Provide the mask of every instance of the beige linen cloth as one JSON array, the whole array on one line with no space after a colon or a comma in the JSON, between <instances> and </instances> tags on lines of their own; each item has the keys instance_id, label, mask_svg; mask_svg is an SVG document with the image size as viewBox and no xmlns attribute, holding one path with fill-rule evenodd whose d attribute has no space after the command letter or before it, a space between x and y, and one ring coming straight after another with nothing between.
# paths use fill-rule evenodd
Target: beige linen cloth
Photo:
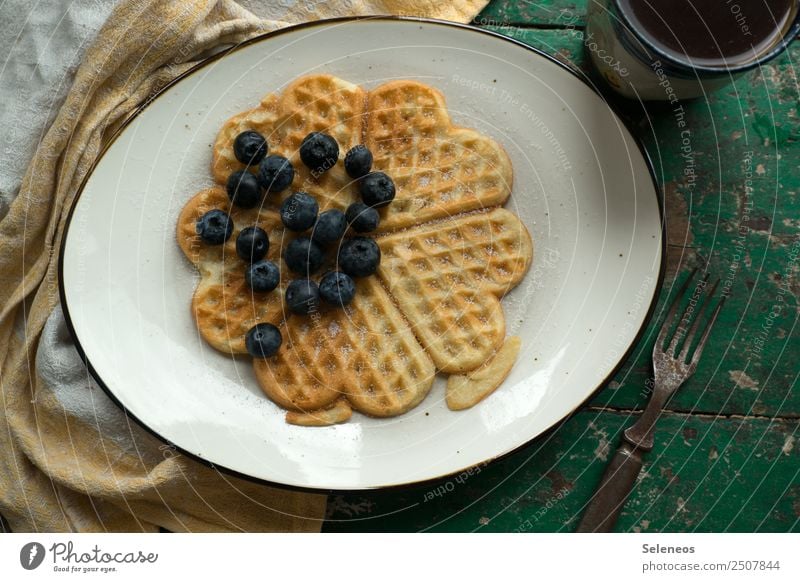
<instances>
[{"instance_id":1,"label":"beige linen cloth","mask_svg":"<svg viewBox=\"0 0 800 582\"><path fill-rule=\"evenodd\" d=\"M67 214L79 185L110 134L142 101L210 51L292 23L335 16L386 13L427 16L467 22L485 6L486 0L446 2L418 0L357 0L338 2L283 1L264 4L260 19L231 0L190 0L183 1L121 0L84 55L71 88L52 125L41 140L16 196L0 223L0 394L3 406L0 415L0 511L14 531L158 531L159 526L174 531L319 531L325 514L325 496L276 489L220 473L171 450L124 415L94 383L76 354L59 309L57 257Z\"/></svg>"}]
</instances>

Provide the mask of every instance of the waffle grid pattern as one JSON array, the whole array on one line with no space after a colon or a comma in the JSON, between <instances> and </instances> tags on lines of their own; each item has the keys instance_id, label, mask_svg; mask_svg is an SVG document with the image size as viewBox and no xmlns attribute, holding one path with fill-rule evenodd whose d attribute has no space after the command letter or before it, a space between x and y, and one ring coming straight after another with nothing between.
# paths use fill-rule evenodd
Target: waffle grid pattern
<instances>
[{"instance_id":1,"label":"waffle grid pattern","mask_svg":"<svg viewBox=\"0 0 800 582\"><path fill-rule=\"evenodd\" d=\"M244 210L230 205L226 192L216 187L201 192L192 199L182 212L179 222L178 236L180 245L187 257L200 270L201 278L192 299L192 311L203 338L216 349L226 353L247 354L244 338L249 329L257 323L268 322L277 325L282 321L284 309L282 299L285 291L286 269L280 259L282 243L287 243L291 236L285 233L278 215L273 210L263 209ZM281 268L281 280L277 290L268 294L255 294L247 287L244 277L244 263L236 254L235 239L243 227L257 225L270 234L270 247L267 257ZM225 244L218 246L203 245L196 234L195 225L198 218L213 207L229 213L235 225L232 235Z\"/></svg>"},{"instance_id":2,"label":"waffle grid pattern","mask_svg":"<svg viewBox=\"0 0 800 582\"><path fill-rule=\"evenodd\" d=\"M253 360L258 384L271 399L293 412L287 419L304 425L344 416L343 396L353 408L372 416L394 416L415 407L430 390L436 372L465 373L480 367L502 344L506 325L499 299L519 282L529 267L533 247L526 229L512 213L496 207L487 212L471 212L501 205L510 195L511 165L500 145L476 132L451 125L443 97L432 87L409 81L391 82L367 93L358 87L327 75L315 75L295 80L280 96L266 96L261 106L232 118L224 125L213 148L212 175L219 184L242 165L231 156L233 139L241 130L254 129L267 137L271 152L287 156L295 166L293 186L280 196L269 197L263 210L232 209L223 188L202 191L186 205L178 225L179 244L202 274L192 306L203 337L224 352L245 353L243 335L258 321L280 324L285 344L274 358ZM355 301L345 310L322 309L306 317L286 316L282 303L285 267L279 259L281 243L289 242L275 211L282 198L299 189L316 196L322 210L332 207L343 209L359 196L341 161L349 147L365 142L376 158L372 169L385 171L396 181L397 197L382 213L378 242L384 256L377 276L359 280ZM254 296L244 284L242 263L235 254L235 236L239 229L258 221L270 235L270 258L282 267L281 287L263 298ZM320 177L315 176L299 161L298 146L310 130L331 133L340 145L339 163ZM220 208L232 214L237 228L229 241L220 247L202 248L193 229L201 209Z\"/></svg>"},{"instance_id":3,"label":"waffle grid pattern","mask_svg":"<svg viewBox=\"0 0 800 582\"><path fill-rule=\"evenodd\" d=\"M374 167L392 176L397 188L397 197L384 213L380 228L385 231L414 226L428 221L469 211L503 204L510 194L512 179L511 164L504 150L495 142L472 130L452 125L442 96L433 88L415 83L398 81L383 85L370 93L367 104L368 116L366 143L375 156Z\"/></svg>"},{"instance_id":4,"label":"waffle grid pattern","mask_svg":"<svg viewBox=\"0 0 800 582\"><path fill-rule=\"evenodd\" d=\"M260 384L271 398L286 408L298 410L312 410L326 406L343 394L357 410L376 416L395 416L415 406L429 391L436 371L431 359L419 345L412 331L379 282L373 277L359 282L359 290L352 304L343 310L322 311L315 317L290 317L283 328L285 347L274 358L254 361L256 374Z\"/></svg>"},{"instance_id":5,"label":"waffle grid pattern","mask_svg":"<svg viewBox=\"0 0 800 582\"><path fill-rule=\"evenodd\" d=\"M474 369L484 363L503 341L505 326L499 299L519 282L527 270L532 251L527 233L517 218L505 209L498 208L489 212L455 217L442 222L387 236L379 240L383 258L378 272L405 315L414 323L414 330L440 370L451 373L460 373Z\"/></svg>"}]
</instances>

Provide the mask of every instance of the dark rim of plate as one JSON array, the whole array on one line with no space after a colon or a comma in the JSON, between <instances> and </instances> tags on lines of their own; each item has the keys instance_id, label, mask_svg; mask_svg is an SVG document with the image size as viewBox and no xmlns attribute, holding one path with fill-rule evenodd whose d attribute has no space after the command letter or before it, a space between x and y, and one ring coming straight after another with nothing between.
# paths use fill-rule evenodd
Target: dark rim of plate
<instances>
[{"instance_id":1,"label":"dark rim of plate","mask_svg":"<svg viewBox=\"0 0 800 582\"><path fill-rule=\"evenodd\" d=\"M654 313L666 271L666 232L664 222L663 193L657 181L652 161L641 141L624 123L617 107L607 101L596 86L574 69L542 51L499 33L469 25L431 18L379 15L334 18L298 24L254 37L203 60L174 79L136 108L109 139L82 182L71 205L59 251L58 275L60 300L67 326L75 342L76 349L96 382L127 416L149 433L184 455L209 467L232 476L257 483L295 491L314 493L347 493L425 487L474 468L509 457L538 442L546 442L549 437L604 388L623 366L640 342ZM442 475L422 480L381 486L354 488L336 488L301 486L272 481L243 473L215 463L166 439L127 409L119 400L93 367L79 340L70 316L63 283L63 258L73 214L88 181L97 165L114 142L128 126L145 108L173 86L189 76L241 48L284 34L299 30L360 21L388 21L451 27L489 36L511 43L553 63L566 72L587 84L618 118L630 137L636 144L648 168L656 194L661 224L661 262L654 292L641 326L627 349L621 356L611 372L593 389L589 395L566 415L541 433L512 449L485 460Z\"/></svg>"}]
</instances>

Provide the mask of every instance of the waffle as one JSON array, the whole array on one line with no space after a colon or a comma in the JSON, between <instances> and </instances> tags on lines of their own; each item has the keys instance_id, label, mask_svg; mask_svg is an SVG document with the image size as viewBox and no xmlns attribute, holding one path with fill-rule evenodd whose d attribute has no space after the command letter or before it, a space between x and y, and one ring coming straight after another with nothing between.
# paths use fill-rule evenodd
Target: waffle
<instances>
[{"instance_id":1,"label":"waffle","mask_svg":"<svg viewBox=\"0 0 800 582\"><path fill-rule=\"evenodd\" d=\"M277 107L278 97L274 94L269 94L261 102L258 107L236 115L225 122L218 135L212 150L213 158L211 168L213 178L216 182L224 187L229 175L235 171L244 169L245 165L239 162L234 155L232 146L237 134L247 130L253 130L259 132L268 139L276 137L273 133L278 121ZM251 171L257 171L254 166Z\"/></svg>"},{"instance_id":2,"label":"waffle","mask_svg":"<svg viewBox=\"0 0 800 582\"><path fill-rule=\"evenodd\" d=\"M460 216L379 238L382 258L378 272L400 308L413 325L414 331L441 372L462 373L477 368L490 358L502 342L505 334L505 323L499 299L519 282L528 270L532 256L532 244L528 232L516 216L501 207L488 211Z\"/></svg>"},{"instance_id":3,"label":"waffle","mask_svg":"<svg viewBox=\"0 0 800 582\"><path fill-rule=\"evenodd\" d=\"M278 324L282 321L284 311L282 299L285 291L286 268L280 259L282 245L287 243L294 236L284 230L278 214L274 210L262 209L242 209L232 206L225 191L217 186L200 192L189 201L179 216L177 231L178 242L185 255L199 269L201 278L192 298L192 311L201 335L211 346L225 353L240 354L247 353L244 338L249 329L257 323L266 322ZM269 234L270 247L267 257L281 268L281 282L274 292L263 294L253 293L244 281L244 265L236 253L235 242L241 228L257 224ZM212 246L203 244L196 232L196 220L211 209L218 209L229 212L235 227L232 235L224 245Z\"/></svg>"},{"instance_id":4,"label":"waffle","mask_svg":"<svg viewBox=\"0 0 800 582\"><path fill-rule=\"evenodd\" d=\"M397 188L396 198L383 212L380 229L384 231L407 227L469 211L503 204L510 195L512 180L512 166L504 149L496 142L471 129L461 128L452 124L442 94L434 88L417 82L402 80L385 84L370 92L367 102L367 130L365 142L374 155L374 168L391 176Z\"/></svg>"},{"instance_id":5,"label":"waffle","mask_svg":"<svg viewBox=\"0 0 800 582\"><path fill-rule=\"evenodd\" d=\"M274 358L254 360L255 374L262 389L273 401L290 410L311 411L325 407L343 394L355 410L374 416L383 417L401 414L417 405L430 390L435 374L435 367L429 356L419 344L405 319L375 276L357 281L357 292L352 303L345 308L321 311L308 317L290 317L282 331L285 345Z\"/></svg>"},{"instance_id":6,"label":"waffle","mask_svg":"<svg viewBox=\"0 0 800 582\"><path fill-rule=\"evenodd\" d=\"M329 75L310 75L296 80L288 85L280 96L269 95L263 99L259 107L233 117L224 124L213 146L212 175L217 183L224 186L231 172L245 168L233 155L233 143L237 134L249 129L257 131L267 139L270 154L277 153L289 159L294 166L295 176L291 187L272 199L280 201L294 191L303 190L316 198L322 210L333 208L345 210L348 205L357 200L357 194L341 162L348 149L360 143L363 134L364 102L367 94L358 86ZM336 139L340 149L340 160L327 171L316 177L301 161L299 155L300 144L307 134L314 131L328 133Z\"/></svg>"},{"instance_id":7,"label":"waffle","mask_svg":"<svg viewBox=\"0 0 800 582\"><path fill-rule=\"evenodd\" d=\"M352 409L345 398L340 398L327 407L316 411L306 412L287 411L285 419L287 423L302 426L327 426L342 423L348 421L352 415Z\"/></svg>"},{"instance_id":8,"label":"waffle","mask_svg":"<svg viewBox=\"0 0 800 582\"><path fill-rule=\"evenodd\" d=\"M503 382L510 372L518 356L521 344L520 337L510 337L505 342L490 359L485 362L482 366L465 375L451 375L448 379L446 391L446 400L448 407L452 410L463 410L473 406L493 392Z\"/></svg>"},{"instance_id":9,"label":"waffle","mask_svg":"<svg viewBox=\"0 0 800 582\"><path fill-rule=\"evenodd\" d=\"M377 417L400 415L417 405L429 391L436 373L459 374L448 394L462 403L480 400L497 371L495 354L506 353L505 322L499 299L519 282L530 266L533 251L529 233L515 215L499 207L509 198L513 170L503 147L486 136L452 124L442 94L427 85L411 81L394 81L369 91L330 75L310 75L289 83L281 93L267 95L257 107L230 118L221 129L212 148L211 176L218 185L196 194L183 209L178 222L178 241L185 255L200 270L200 280L191 303L202 338L225 353L245 353L244 336L258 322L270 322L280 327L284 344L274 357L253 360L258 384L270 399L287 409L286 422L304 426L323 426L348 420L352 409ZM393 203L380 210L381 223L375 236L383 256L377 275L357 281L356 297L346 309L321 309L305 317L287 314L283 304L285 285L291 278L279 254L294 234L283 230L276 208L292 192L302 190L317 198L321 211L333 208L344 209L359 198L356 184L346 174L342 160L349 148L364 142L374 155L373 168L391 175L397 190ZM224 186L231 172L245 168L233 155L233 139L244 130L256 130L267 138L270 153L290 158L296 171L292 186L279 195L268 195L262 209L243 210L230 205ZM270 236L270 258L281 268L281 284L269 294L252 294L244 281L244 268L234 249L239 229L255 224L262 226ZM321 175L315 175L299 160L299 145L312 130L332 134L341 148L338 163ZM233 235L223 246L203 246L194 230L197 218L214 207L230 213L236 226Z\"/></svg>"}]
</instances>

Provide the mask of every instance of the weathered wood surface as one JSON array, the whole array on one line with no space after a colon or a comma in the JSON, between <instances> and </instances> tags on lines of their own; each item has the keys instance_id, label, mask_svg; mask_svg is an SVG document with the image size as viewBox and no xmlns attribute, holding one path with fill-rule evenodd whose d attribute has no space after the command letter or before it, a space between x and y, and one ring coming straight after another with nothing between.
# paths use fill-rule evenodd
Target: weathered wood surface
<instances>
[{"instance_id":1,"label":"weathered wood surface","mask_svg":"<svg viewBox=\"0 0 800 582\"><path fill-rule=\"evenodd\" d=\"M721 417L668 413L659 421L654 452L647 457L644 470L618 522L616 531L778 531L800 531L800 450L798 421ZM363 494L331 495L324 531L573 531L619 439L620 431L632 421L630 413L588 409L577 414L543 442L536 443L508 458L471 472L420 488Z\"/></svg>"},{"instance_id":2,"label":"weathered wood surface","mask_svg":"<svg viewBox=\"0 0 800 582\"><path fill-rule=\"evenodd\" d=\"M584 25L587 7L590 0L575 1L565 0L519 1L507 0L493 1L474 19L474 23L480 25L490 25L494 24L507 25L517 25L529 27Z\"/></svg>"}]
</instances>

